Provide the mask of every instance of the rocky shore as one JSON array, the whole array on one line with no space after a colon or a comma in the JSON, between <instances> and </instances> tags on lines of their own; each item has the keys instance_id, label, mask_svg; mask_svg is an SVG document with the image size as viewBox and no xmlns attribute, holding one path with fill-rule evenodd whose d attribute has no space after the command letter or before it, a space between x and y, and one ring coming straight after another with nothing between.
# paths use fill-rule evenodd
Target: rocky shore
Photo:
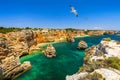
<instances>
[{"instance_id":1,"label":"rocky shore","mask_svg":"<svg viewBox=\"0 0 120 80\"><path fill-rule=\"evenodd\" d=\"M67 39L67 41L74 42L74 37L77 36L83 36L88 35L89 37L89 33L88 33L83 30L73 30L75 31L67 30L59 30L41 29L31 30L33 29L20 29L20 31L14 31L10 32L0 33L0 75L0 80L9 79L9 80L14 78L21 74L25 71L31 68L31 65L29 61L25 62L22 65L20 62L19 58L22 56L27 55L34 51L39 50L37 51L41 50L41 46L40 45L41 43L54 42L58 42L65 41L62 39ZM54 47L51 45L50 44L44 52L45 56L50 57L54 57L56 56L56 52ZM103 32L103 31L99 31L99 33L104 33ZM89 32L91 32L90 30ZM104 34L100 34L102 35Z\"/></svg>"},{"instance_id":2,"label":"rocky shore","mask_svg":"<svg viewBox=\"0 0 120 80\"><path fill-rule=\"evenodd\" d=\"M120 42L112 40L110 38L106 38L102 40L97 46L93 46L85 50L85 54L84 63L83 65L77 73L70 76L71 75L67 75L66 77L66 80L120 80Z\"/></svg>"},{"instance_id":3,"label":"rocky shore","mask_svg":"<svg viewBox=\"0 0 120 80\"><path fill-rule=\"evenodd\" d=\"M10 34L9 32L8 35L5 35L3 33L0 37L0 72L1 76L0 79L3 80L9 80L13 79L17 76L21 74L32 67L29 61L27 61L22 64L20 62L20 58L19 60L20 56L21 56L25 54L28 54L29 50L28 45L25 43L27 42L26 37L28 35L23 35L26 36L22 39L24 39L23 41L19 41L19 39L22 37L18 37L21 35L19 33L19 35L12 33Z\"/></svg>"},{"instance_id":4,"label":"rocky shore","mask_svg":"<svg viewBox=\"0 0 120 80\"><path fill-rule=\"evenodd\" d=\"M11 56L6 58L2 60L1 61L1 65L0 66L1 70L0 74L2 75L1 80L9 80L13 79L17 76L21 74L32 67L29 61L27 61L22 64L20 62L19 57L13 56Z\"/></svg>"}]
</instances>

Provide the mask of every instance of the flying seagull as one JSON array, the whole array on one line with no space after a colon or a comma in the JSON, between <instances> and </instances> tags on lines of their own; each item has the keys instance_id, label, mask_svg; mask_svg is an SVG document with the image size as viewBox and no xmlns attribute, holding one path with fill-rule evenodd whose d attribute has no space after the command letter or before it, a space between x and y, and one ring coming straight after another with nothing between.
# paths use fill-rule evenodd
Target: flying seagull
<instances>
[{"instance_id":1,"label":"flying seagull","mask_svg":"<svg viewBox=\"0 0 120 80\"><path fill-rule=\"evenodd\" d=\"M76 16L77 17L78 17L78 13L77 10L75 10L74 6L70 6L71 10L71 12L75 14Z\"/></svg>"}]
</instances>

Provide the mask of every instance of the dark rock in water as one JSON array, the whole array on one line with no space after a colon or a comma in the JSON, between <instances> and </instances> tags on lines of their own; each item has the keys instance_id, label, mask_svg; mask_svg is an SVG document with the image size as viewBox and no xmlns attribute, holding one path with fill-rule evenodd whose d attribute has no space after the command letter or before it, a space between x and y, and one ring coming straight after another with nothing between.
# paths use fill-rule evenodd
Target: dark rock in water
<instances>
[{"instance_id":1,"label":"dark rock in water","mask_svg":"<svg viewBox=\"0 0 120 80\"><path fill-rule=\"evenodd\" d=\"M78 49L86 49L88 46L86 42L82 40L78 43Z\"/></svg>"},{"instance_id":2,"label":"dark rock in water","mask_svg":"<svg viewBox=\"0 0 120 80\"><path fill-rule=\"evenodd\" d=\"M43 53L44 53L46 57L51 58L56 56L56 51L52 44L49 44L46 49L46 50L43 51Z\"/></svg>"},{"instance_id":3,"label":"dark rock in water","mask_svg":"<svg viewBox=\"0 0 120 80\"><path fill-rule=\"evenodd\" d=\"M70 42L75 42L75 41L74 37L69 34L67 37L67 41Z\"/></svg>"}]
</instances>

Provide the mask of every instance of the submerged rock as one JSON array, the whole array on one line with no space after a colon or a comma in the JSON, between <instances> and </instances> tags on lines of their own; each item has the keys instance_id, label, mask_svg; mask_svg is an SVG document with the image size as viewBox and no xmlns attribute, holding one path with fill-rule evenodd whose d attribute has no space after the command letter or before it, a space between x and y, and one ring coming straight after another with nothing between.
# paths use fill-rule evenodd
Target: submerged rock
<instances>
[{"instance_id":1,"label":"submerged rock","mask_svg":"<svg viewBox=\"0 0 120 80\"><path fill-rule=\"evenodd\" d=\"M88 46L86 42L82 40L78 43L78 49L86 49Z\"/></svg>"},{"instance_id":2,"label":"submerged rock","mask_svg":"<svg viewBox=\"0 0 120 80\"><path fill-rule=\"evenodd\" d=\"M49 44L46 49L46 50L43 51L43 53L44 53L46 57L51 58L56 56L56 51L52 44Z\"/></svg>"}]
</instances>

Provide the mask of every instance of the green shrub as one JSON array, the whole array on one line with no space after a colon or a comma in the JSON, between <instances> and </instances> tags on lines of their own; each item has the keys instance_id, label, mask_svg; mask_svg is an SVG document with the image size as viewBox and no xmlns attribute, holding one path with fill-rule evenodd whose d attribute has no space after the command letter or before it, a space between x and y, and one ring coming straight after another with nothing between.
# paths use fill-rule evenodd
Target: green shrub
<instances>
[{"instance_id":1,"label":"green shrub","mask_svg":"<svg viewBox=\"0 0 120 80\"><path fill-rule=\"evenodd\" d=\"M85 70L85 67L84 66L80 67L80 68L78 72L81 72Z\"/></svg>"},{"instance_id":2,"label":"green shrub","mask_svg":"<svg viewBox=\"0 0 120 80\"><path fill-rule=\"evenodd\" d=\"M100 56L104 55L105 54L101 51L99 51L98 54Z\"/></svg>"},{"instance_id":3,"label":"green shrub","mask_svg":"<svg viewBox=\"0 0 120 80\"><path fill-rule=\"evenodd\" d=\"M88 34L90 31L91 30L88 30L84 31L84 34Z\"/></svg>"},{"instance_id":4,"label":"green shrub","mask_svg":"<svg viewBox=\"0 0 120 80\"><path fill-rule=\"evenodd\" d=\"M16 31L20 31L22 29L20 28L9 27L9 28L4 27L0 27L0 33L6 33Z\"/></svg>"},{"instance_id":5,"label":"green shrub","mask_svg":"<svg viewBox=\"0 0 120 80\"><path fill-rule=\"evenodd\" d=\"M111 57L106 60L108 67L110 67L120 70L120 59L119 58Z\"/></svg>"},{"instance_id":6,"label":"green shrub","mask_svg":"<svg viewBox=\"0 0 120 80\"><path fill-rule=\"evenodd\" d=\"M104 38L103 40L107 41L111 41L111 38L107 37L109 38Z\"/></svg>"},{"instance_id":7,"label":"green shrub","mask_svg":"<svg viewBox=\"0 0 120 80\"><path fill-rule=\"evenodd\" d=\"M94 72L96 73L90 74L89 74L84 78L82 79L85 80L105 80L102 76L101 74Z\"/></svg>"}]
</instances>

